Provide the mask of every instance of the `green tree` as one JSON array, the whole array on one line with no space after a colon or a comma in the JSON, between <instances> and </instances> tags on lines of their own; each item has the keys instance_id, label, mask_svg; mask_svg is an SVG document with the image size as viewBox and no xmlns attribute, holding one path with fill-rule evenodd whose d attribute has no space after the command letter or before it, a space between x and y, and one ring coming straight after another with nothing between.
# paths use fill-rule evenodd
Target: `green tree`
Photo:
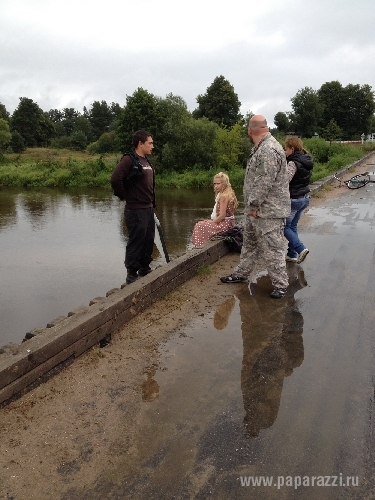
<instances>
[{"instance_id":1,"label":"green tree","mask_svg":"<svg viewBox=\"0 0 375 500\"><path fill-rule=\"evenodd\" d=\"M1 118L0 119L0 151L4 149L9 143L11 139L11 134L8 123L5 119Z\"/></svg>"},{"instance_id":2,"label":"green tree","mask_svg":"<svg viewBox=\"0 0 375 500\"><path fill-rule=\"evenodd\" d=\"M182 97L170 93L164 98L157 98L157 112L159 120L159 127L157 135L158 157L162 163L163 159L161 151L162 152L164 145L170 142L179 142L180 138L180 129L182 124L191 117L191 113L188 111L186 103Z\"/></svg>"},{"instance_id":3,"label":"green tree","mask_svg":"<svg viewBox=\"0 0 375 500\"><path fill-rule=\"evenodd\" d=\"M239 112L241 104L235 91L233 86L222 75L215 78L212 84L207 88L206 93L197 97L198 108L193 111L193 117L198 118L204 117L222 126L227 127L231 127L235 125L241 117Z\"/></svg>"},{"instance_id":4,"label":"green tree","mask_svg":"<svg viewBox=\"0 0 375 500\"><path fill-rule=\"evenodd\" d=\"M79 115L74 122L73 133L80 132L84 133L86 137L88 142L90 142L94 139L93 133L92 126L88 118L82 115Z\"/></svg>"},{"instance_id":5,"label":"green tree","mask_svg":"<svg viewBox=\"0 0 375 500\"><path fill-rule=\"evenodd\" d=\"M130 96L126 96L126 104L119 123L118 132L120 148L124 151L129 150L132 146L132 138L135 131L143 129L148 131L153 134L155 145L155 153L160 149L158 142L158 135L162 121L159 113L158 104L158 99L152 94L140 87Z\"/></svg>"},{"instance_id":6,"label":"green tree","mask_svg":"<svg viewBox=\"0 0 375 500\"><path fill-rule=\"evenodd\" d=\"M1 102L0 105L0 118L5 120L5 121L9 122L10 118L10 114L7 111L5 105L4 106Z\"/></svg>"},{"instance_id":7,"label":"green tree","mask_svg":"<svg viewBox=\"0 0 375 500\"><path fill-rule=\"evenodd\" d=\"M320 125L326 128L332 118L339 126L344 123L345 111L344 90L340 82L336 81L331 81L323 84L317 92L318 97L323 107Z\"/></svg>"},{"instance_id":8,"label":"green tree","mask_svg":"<svg viewBox=\"0 0 375 500\"><path fill-rule=\"evenodd\" d=\"M244 136L248 137L248 128L250 120L254 115L255 114L251 111L247 111L244 116L241 117L240 121L242 124Z\"/></svg>"},{"instance_id":9,"label":"green tree","mask_svg":"<svg viewBox=\"0 0 375 500\"><path fill-rule=\"evenodd\" d=\"M14 112L11 118L11 130L19 132L25 142L26 147L42 146L46 145L51 138L55 133L54 125L49 118L48 114L43 112L39 106L32 100L25 97L21 97L20 102L17 108Z\"/></svg>"},{"instance_id":10,"label":"green tree","mask_svg":"<svg viewBox=\"0 0 375 500\"><path fill-rule=\"evenodd\" d=\"M97 140L103 133L108 132L110 126L115 117L111 108L106 101L102 100L101 102L97 101L93 102L89 111L89 120L91 124L93 133L94 140Z\"/></svg>"},{"instance_id":11,"label":"green tree","mask_svg":"<svg viewBox=\"0 0 375 500\"><path fill-rule=\"evenodd\" d=\"M342 136L342 131L340 127L337 124L334 119L331 119L326 128L322 130L322 134L321 134L325 139L329 141L331 145L334 140Z\"/></svg>"},{"instance_id":12,"label":"green tree","mask_svg":"<svg viewBox=\"0 0 375 500\"><path fill-rule=\"evenodd\" d=\"M284 112L279 112L275 115L274 119L274 123L277 128L278 132L282 132L285 133L289 131L290 131L291 125L290 121L287 114Z\"/></svg>"},{"instance_id":13,"label":"green tree","mask_svg":"<svg viewBox=\"0 0 375 500\"><path fill-rule=\"evenodd\" d=\"M345 121L339 124L347 135L349 139L359 138L362 133L368 134L370 130L372 117L375 110L374 93L369 85L358 85L349 84L344 89L345 115Z\"/></svg>"},{"instance_id":14,"label":"green tree","mask_svg":"<svg viewBox=\"0 0 375 500\"><path fill-rule=\"evenodd\" d=\"M370 132L371 134L375 134L375 114L373 114L371 118L370 127Z\"/></svg>"},{"instance_id":15,"label":"green tree","mask_svg":"<svg viewBox=\"0 0 375 500\"><path fill-rule=\"evenodd\" d=\"M52 109L47 112L49 118L55 125L63 120L64 116L64 115L63 111L56 109Z\"/></svg>"},{"instance_id":16,"label":"green tree","mask_svg":"<svg viewBox=\"0 0 375 500\"><path fill-rule=\"evenodd\" d=\"M320 101L316 91L310 87L306 87L299 90L295 96L291 100L294 113L295 124L298 132L300 134L304 137L312 137L315 132L319 129L319 125L323 111L323 106Z\"/></svg>"},{"instance_id":17,"label":"green tree","mask_svg":"<svg viewBox=\"0 0 375 500\"><path fill-rule=\"evenodd\" d=\"M363 133L367 134L370 130L372 117L375 110L374 95L371 86L367 85L350 84L344 87L337 81L331 81L322 85L318 92L318 96L323 106L323 111L321 121L321 127L327 127L332 118L342 130L342 137L345 139L353 139L357 138Z\"/></svg>"},{"instance_id":18,"label":"green tree","mask_svg":"<svg viewBox=\"0 0 375 500\"><path fill-rule=\"evenodd\" d=\"M64 130L64 134L63 135L70 137L75 129L77 119L79 118L80 114L78 111L73 108L64 108L63 111L63 117L61 121Z\"/></svg>"},{"instance_id":19,"label":"green tree","mask_svg":"<svg viewBox=\"0 0 375 500\"><path fill-rule=\"evenodd\" d=\"M56 134L55 128L53 122L49 118L47 112L42 112L39 118L38 128L35 132L35 137L37 146L41 146L44 147L48 146L51 140Z\"/></svg>"}]
</instances>

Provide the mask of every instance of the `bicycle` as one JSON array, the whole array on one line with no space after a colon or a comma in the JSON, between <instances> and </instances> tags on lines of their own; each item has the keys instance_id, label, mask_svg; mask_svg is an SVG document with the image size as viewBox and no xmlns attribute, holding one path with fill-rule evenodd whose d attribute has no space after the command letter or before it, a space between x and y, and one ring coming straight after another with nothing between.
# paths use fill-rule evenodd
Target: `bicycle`
<instances>
[{"instance_id":1,"label":"bicycle","mask_svg":"<svg viewBox=\"0 0 375 500\"><path fill-rule=\"evenodd\" d=\"M370 181L370 177L369 172L365 172L361 174L358 174L347 180L346 181L337 176L337 173L333 174L333 178L336 180L341 184L339 186L340 188L343 182L349 189L357 189L363 187L369 183Z\"/></svg>"}]
</instances>

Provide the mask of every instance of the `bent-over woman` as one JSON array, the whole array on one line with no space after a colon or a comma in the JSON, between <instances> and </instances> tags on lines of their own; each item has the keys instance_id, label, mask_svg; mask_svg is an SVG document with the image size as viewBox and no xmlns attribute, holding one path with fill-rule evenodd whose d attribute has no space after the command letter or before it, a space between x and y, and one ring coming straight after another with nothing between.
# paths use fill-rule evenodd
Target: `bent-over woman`
<instances>
[{"instance_id":1,"label":"bent-over woman","mask_svg":"<svg viewBox=\"0 0 375 500\"><path fill-rule=\"evenodd\" d=\"M284 234L288 241L288 249L286 257L286 261L290 262L301 263L306 257L309 251L299 238L297 225L304 211L309 206L309 194L310 190L309 185L313 167L313 160L311 156L304 148L301 139L295 136L286 138L285 147L289 180L289 187L291 202L291 214L286 219Z\"/></svg>"}]
</instances>

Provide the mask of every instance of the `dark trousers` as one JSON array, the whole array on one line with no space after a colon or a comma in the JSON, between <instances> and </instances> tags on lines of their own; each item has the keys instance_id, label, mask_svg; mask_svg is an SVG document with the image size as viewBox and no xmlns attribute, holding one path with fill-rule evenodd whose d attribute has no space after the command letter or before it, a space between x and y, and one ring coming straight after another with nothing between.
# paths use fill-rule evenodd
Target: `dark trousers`
<instances>
[{"instance_id":1,"label":"dark trousers","mask_svg":"<svg viewBox=\"0 0 375 500\"><path fill-rule=\"evenodd\" d=\"M152 254L154 241L155 229L154 212L153 208L137 209L129 209L125 208L125 221L128 231L128 242L126 246L125 261L125 266L129 272L135 273L141 268L147 268L152 260Z\"/></svg>"}]
</instances>

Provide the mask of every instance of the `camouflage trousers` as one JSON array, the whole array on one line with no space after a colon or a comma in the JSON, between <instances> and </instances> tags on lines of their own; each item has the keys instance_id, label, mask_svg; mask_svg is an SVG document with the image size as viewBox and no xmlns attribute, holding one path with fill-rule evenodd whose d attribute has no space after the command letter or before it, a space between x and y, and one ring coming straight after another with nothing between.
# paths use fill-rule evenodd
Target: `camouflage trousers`
<instances>
[{"instance_id":1,"label":"camouflage trousers","mask_svg":"<svg viewBox=\"0 0 375 500\"><path fill-rule=\"evenodd\" d=\"M285 219L267 219L246 217L244 228L243 243L241 252L239 265L234 269L234 274L248 278L250 283L256 280L258 276L267 272L271 280L273 286L283 288L288 287L288 276L286 270L285 256L287 247L287 241L284 234Z\"/></svg>"}]
</instances>

